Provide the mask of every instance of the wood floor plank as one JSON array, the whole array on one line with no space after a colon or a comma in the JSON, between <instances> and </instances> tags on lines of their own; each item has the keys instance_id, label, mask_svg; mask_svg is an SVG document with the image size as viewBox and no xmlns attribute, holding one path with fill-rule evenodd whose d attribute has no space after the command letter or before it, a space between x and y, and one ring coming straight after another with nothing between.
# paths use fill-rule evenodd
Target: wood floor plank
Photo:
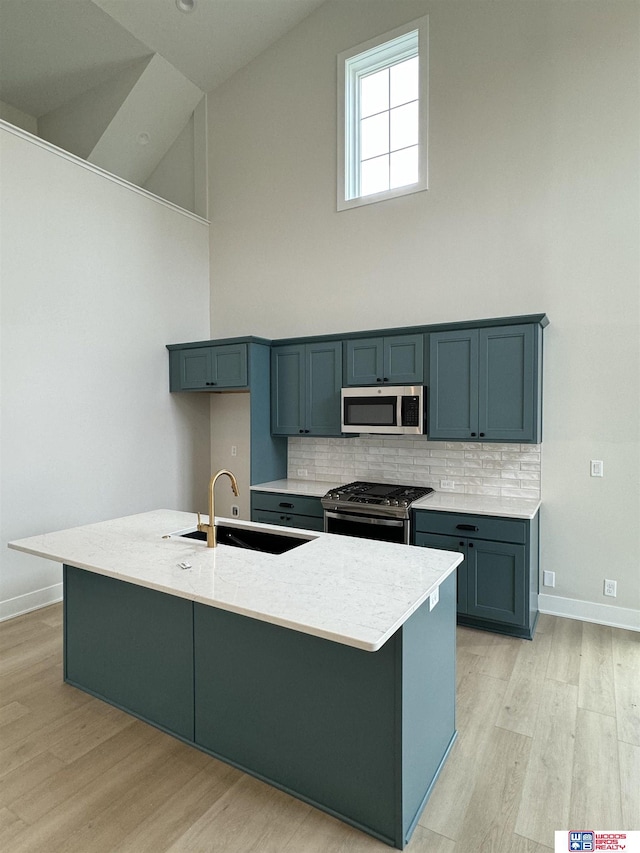
<instances>
[{"instance_id":1,"label":"wood floor plank","mask_svg":"<svg viewBox=\"0 0 640 853\"><path fill-rule=\"evenodd\" d=\"M624 630L619 630L612 633L615 705L615 714L617 722L618 739L627 743L640 746L640 633Z\"/></svg>"},{"instance_id":2,"label":"wood floor plank","mask_svg":"<svg viewBox=\"0 0 640 853\"><path fill-rule=\"evenodd\" d=\"M619 740L618 745L619 754L622 819L621 829L631 830L640 827L640 747Z\"/></svg>"},{"instance_id":3,"label":"wood floor plank","mask_svg":"<svg viewBox=\"0 0 640 853\"><path fill-rule=\"evenodd\" d=\"M385 853L391 849L381 841L376 840L330 816L315 809L311 809L300 823L281 853ZM408 847L409 852L414 848Z\"/></svg>"},{"instance_id":4,"label":"wood floor plank","mask_svg":"<svg viewBox=\"0 0 640 853\"><path fill-rule=\"evenodd\" d=\"M46 752L37 755L2 778L0 785L0 807L7 806L37 788L42 784L49 785L49 780L58 772L65 767L64 761Z\"/></svg>"},{"instance_id":5,"label":"wood floor plank","mask_svg":"<svg viewBox=\"0 0 640 853\"><path fill-rule=\"evenodd\" d=\"M612 631L611 627L589 623L583 623L583 633L582 652L579 682L579 708L611 716L616 715L614 686Z\"/></svg>"},{"instance_id":6,"label":"wood floor plank","mask_svg":"<svg viewBox=\"0 0 640 853\"><path fill-rule=\"evenodd\" d=\"M576 726L578 686L547 679L543 684L539 712L526 771L522 797L514 831L524 837L552 847L554 842L554 830L568 826L574 755L574 734Z\"/></svg>"},{"instance_id":7,"label":"wood floor plank","mask_svg":"<svg viewBox=\"0 0 640 853\"><path fill-rule=\"evenodd\" d=\"M25 827L24 822L8 809L3 806L0 810L0 850L9 851L13 850L13 843L15 838Z\"/></svg>"},{"instance_id":8,"label":"wood floor plank","mask_svg":"<svg viewBox=\"0 0 640 853\"><path fill-rule=\"evenodd\" d=\"M480 850L484 853L513 853L515 826L522 796L525 772L531 746L531 737L496 727L492 730L482 763L482 772L476 774L474 789L457 841L461 850Z\"/></svg>"},{"instance_id":9,"label":"wood floor plank","mask_svg":"<svg viewBox=\"0 0 640 853\"><path fill-rule=\"evenodd\" d=\"M459 840L463 823L474 792L477 775L484 772L483 766L486 752L491 748L495 721L502 705L506 682L473 672L465 680L458 692L457 715L458 737L443 768L428 802L419 820L420 825L450 839Z\"/></svg>"},{"instance_id":10,"label":"wood floor plank","mask_svg":"<svg viewBox=\"0 0 640 853\"><path fill-rule=\"evenodd\" d=\"M0 727L4 726L30 713L30 709L26 706L16 701L14 701L0 708Z\"/></svg>"},{"instance_id":11,"label":"wood floor plank","mask_svg":"<svg viewBox=\"0 0 640 853\"><path fill-rule=\"evenodd\" d=\"M156 742L147 743L131 752L108 772L83 787L62 803L62 808L51 809L35 823L29 826L15 838L12 853L31 853L42 850L48 853L69 853L68 840L72 835L107 809L113 800L124 794L141 780L159 771L164 764L182 744L166 735ZM90 853L97 853L101 849L97 847Z\"/></svg>"},{"instance_id":12,"label":"wood floor plank","mask_svg":"<svg viewBox=\"0 0 640 853\"><path fill-rule=\"evenodd\" d=\"M581 621L563 618L556 618L555 628L553 635L546 677L577 686L579 681L582 646L583 623Z\"/></svg>"},{"instance_id":13,"label":"wood floor plank","mask_svg":"<svg viewBox=\"0 0 640 853\"><path fill-rule=\"evenodd\" d=\"M622 827L622 817L618 747L615 719L607 715L579 708L576 723L576 737L569 819L569 827L589 827L614 830Z\"/></svg>"},{"instance_id":14,"label":"wood floor plank","mask_svg":"<svg viewBox=\"0 0 640 853\"><path fill-rule=\"evenodd\" d=\"M88 821L65 839L65 853L82 853L89 848L111 851L143 821L154 817L165 809L165 804L177 790L190 783L206 764L215 760L197 750L184 744L177 744L177 747L165 761L155 766L153 772L140 777L114 795L107 807Z\"/></svg>"},{"instance_id":15,"label":"wood floor plank","mask_svg":"<svg viewBox=\"0 0 640 853\"><path fill-rule=\"evenodd\" d=\"M91 698L89 702L64 714L57 713L53 720L46 722L37 732L37 736L31 729L19 739L0 749L0 778L39 754L52 751L58 742L68 740L71 732L82 732L87 725L95 729L97 717L104 717L105 726L109 726L111 735L118 730L131 724L132 719L120 711L116 716L114 709L99 700Z\"/></svg>"},{"instance_id":16,"label":"wood floor plank","mask_svg":"<svg viewBox=\"0 0 640 853\"><path fill-rule=\"evenodd\" d=\"M312 807L252 777L243 776L179 838L169 847L167 853L280 853L287 845Z\"/></svg>"},{"instance_id":17,"label":"wood floor plank","mask_svg":"<svg viewBox=\"0 0 640 853\"><path fill-rule=\"evenodd\" d=\"M532 737L534 733L540 701L540 686L544 681L549 659L553 634L549 633L540 633L534 642L522 640L504 699L504 703L496 724L505 729Z\"/></svg>"},{"instance_id":18,"label":"wood floor plank","mask_svg":"<svg viewBox=\"0 0 640 853\"><path fill-rule=\"evenodd\" d=\"M205 766L163 803L162 808L141 819L118 843L114 843L110 853L158 853L167 849L195 823L242 775L240 771L210 757Z\"/></svg>"},{"instance_id":19,"label":"wood floor plank","mask_svg":"<svg viewBox=\"0 0 640 853\"><path fill-rule=\"evenodd\" d=\"M32 787L22 791L8 801L12 809L28 823L35 823L55 809L59 808L100 779L104 779L118 767L121 762L126 762L136 750L148 748L154 745L166 744L165 737L160 732L140 721L131 719L131 724L114 735L109 739L79 758L72 764L65 763L53 755L57 762L62 764L54 774Z\"/></svg>"}]
</instances>

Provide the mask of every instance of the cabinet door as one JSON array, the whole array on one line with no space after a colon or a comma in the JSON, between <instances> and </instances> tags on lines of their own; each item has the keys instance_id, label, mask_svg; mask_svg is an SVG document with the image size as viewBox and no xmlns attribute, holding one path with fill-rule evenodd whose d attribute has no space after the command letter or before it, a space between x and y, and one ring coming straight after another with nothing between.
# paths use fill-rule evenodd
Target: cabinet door
<instances>
[{"instance_id":1,"label":"cabinet door","mask_svg":"<svg viewBox=\"0 0 640 853\"><path fill-rule=\"evenodd\" d=\"M350 386L361 386L374 385L382 382L384 365L383 348L383 338L364 339L346 340L346 364L345 383Z\"/></svg>"},{"instance_id":2,"label":"cabinet door","mask_svg":"<svg viewBox=\"0 0 640 853\"><path fill-rule=\"evenodd\" d=\"M224 345L211 348L212 368L212 382L215 387L244 387L248 384L247 363L247 347L245 343L235 345Z\"/></svg>"},{"instance_id":3,"label":"cabinet door","mask_svg":"<svg viewBox=\"0 0 640 853\"><path fill-rule=\"evenodd\" d=\"M328 342L324 344L310 344L306 346L305 421L305 432L315 435L341 435L341 412L342 346L341 342Z\"/></svg>"},{"instance_id":4,"label":"cabinet door","mask_svg":"<svg viewBox=\"0 0 640 853\"><path fill-rule=\"evenodd\" d=\"M526 592L525 573L526 567L525 546L479 540L467 540L467 613L484 619L516 625L524 625Z\"/></svg>"},{"instance_id":5,"label":"cabinet door","mask_svg":"<svg viewBox=\"0 0 640 853\"><path fill-rule=\"evenodd\" d=\"M531 325L479 329L479 430L488 440L517 441L536 441L536 394L535 341L536 327Z\"/></svg>"},{"instance_id":6,"label":"cabinet door","mask_svg":"<svg viewBox=\"0 0 640 853\"><path fill-rule=\"evenodd\" d=\"M411 385L424 383L424 336L420 334L412 335L396 336L384 338L383 346L384 360L383 381L395 384L402 384Z\"/></svg>"},{"instance_id":7,"label":"cabinet door","mask_svg":"<svg viewBox=\"0 0 640 853\"><path fill-rule=\"evenodd\" d=\"M430 334L430 356L428 422L428 436L432 439L467 440L478 438L478 330L463 330L457 331L438 332Z\"/></svg>"},{"instance_id":8,"label":"cabinet door","mask_svg":"<svg viewBox=\"0 0 640 853\"><path fill-rule=\"evenodd\" d=\"M206 388L211 384L211 347L202 347L200 348L192 348L178 351L177 355L179 368L179 390L190 390Z\"/></svg>"},{"instance_id":9,"label":"cabinet door","mask_svg":"<svg viewBox=\"0 0 640 853\"><path fill-rule=\"evenodd\" d=\"M272 349L271 364L272 381L271 386L271 402L272 434L297 435L305 431L305 400L304 393L305 371L305 345L290 345Z\"/></svg>"},{"instance_id":10,"label":"cabinet door","mask_svg":"<svg viewBox=\"0 0 640 853\"><path fill-rule=\"evenodd\" d=\"M420 532L415 534L415 544L419 546L441 550L453 551L466 554L466 540L455 537ZM457 576L457 611L460 613L467 613L467 559L456 568Z\"/></svg>"}]
</instances>

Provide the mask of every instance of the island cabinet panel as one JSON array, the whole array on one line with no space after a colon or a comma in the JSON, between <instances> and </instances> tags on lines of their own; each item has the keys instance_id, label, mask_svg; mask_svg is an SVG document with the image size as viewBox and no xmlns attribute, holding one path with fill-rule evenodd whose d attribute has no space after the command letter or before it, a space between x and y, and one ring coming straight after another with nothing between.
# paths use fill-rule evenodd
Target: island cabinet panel
<instances>
[{"instance_id":1,"label":"island cabinet panel","mask_svg":"<svg viewBox=\"0 0 640 853\"><path fill-rule=\"evenodd\" d=\"M415 544L420 546L463 553L466 561L458 567L457 596L458 623L530 639L533 635L538 615L538 544L539 522L538 513L533 520L512 519L456 513L417 511L415 515Z\"/></svg>"},{"instance_id":2,"label":"island cabinet panel","mask_svg":"<svg viewBox=\"0 0 640 853\"><path fill-rule=\"evenodd\" d=\"M191 601L70 566L64 566L64 680L187 740L193 741L193 606Z\"/></svg>"},{"instance_id":3,"label":"island cabinet panel","mask_svg":"<svg viewBox=\"0 0 640 853\"><path fill-rule=\"evenodd\" d=\"M378 652L368 652L195 603L194 610L195 674L195 741L205 750L401 849L410 837L455 736L455 583L452 575L440 586L440 601L431 612L427 601Z\"/></svg>"},{"instance_id":4,"label":"island cabinet panel","mask_svg":"<svg viewBox=\"0 0 640 853\"><path fill-rule=\"evenodd\" d=\"M541 440L541 328L537 325L523 325L446 331L430 333L429 422L429 438L437 440L473 440L536 443Z\"/></svg>"},{"instance_id":5,"label":"island cabinet panel","mask_svg":"<svg viewBox=\"0 0 640 853\"><path fill-rule=\"evenodd\" d=\"M424 334L412 334L372 338L352 339L346 340L345 384L351 386L365 386L385 383L392 384L422 384L424 377Z\"/></svg>"},{"instance_id":6,"label":"island cabinet panel","mask_svg":"<svg viewBox=\"0 0 640 853\"><path fill-rule=\"evenodd\" d=\"M312 496L304 496L285 493L278 493L251 491L251 520L255 522L288 526L320 531L324 530L324 516L320 498Z\"/></svg>"}]
</instances>

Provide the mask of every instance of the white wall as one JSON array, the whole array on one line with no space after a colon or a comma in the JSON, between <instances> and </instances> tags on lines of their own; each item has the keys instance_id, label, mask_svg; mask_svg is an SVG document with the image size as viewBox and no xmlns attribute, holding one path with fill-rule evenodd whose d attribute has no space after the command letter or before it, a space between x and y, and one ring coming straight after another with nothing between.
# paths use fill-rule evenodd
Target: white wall
<instances>
[{"instance_id":1,"label":"white wall","mask_svg":"<svg viewBox=\"0 0 640 853\"><path fill-rule=\"evenodd\" d=\"M169 395L167 343L209 337L208 224L47 148L45 144L5 126L0 128L1 158L1 362L0 387L2 406L0 441L0 619L59 598L61 574L58 565L9 550L5 544L12 539L161 507L194 510L205 500L209 469L209 400L201 395Z\"/></svg>"},{"instance_id":2,"label":"white wall","mask_svg":"<svg viewBox=\"0 0 640 853\"><path fill-rule=\"evenodd\" d=\"M556 572L556 589L542 588L544 608L620 624L640 623L640 324L638 244L639 128L637 2L432 2L413 0L342 0L326 4L209 97L212 335L251 334L274 337L546 312L543 466L542 566ZM430 190L353 210L336 213L336 54L427 12L430 16ZM604 459L605 479L589 478L589 459ZM603 578L618 579L618 599L603 597Z\"/></svg>"}]
</instances>

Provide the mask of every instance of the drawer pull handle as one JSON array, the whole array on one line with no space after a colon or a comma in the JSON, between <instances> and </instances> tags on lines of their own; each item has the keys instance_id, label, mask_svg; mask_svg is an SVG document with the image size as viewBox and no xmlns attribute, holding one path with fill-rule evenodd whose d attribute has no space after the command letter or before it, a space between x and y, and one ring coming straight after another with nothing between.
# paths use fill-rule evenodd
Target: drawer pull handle
<instances>
[{"instance_id":1,"label":"drawer pull handle","mask_svg":"<svg viewBox=\"0 0 640 853\"><path fill-rule=\"evenodd\" d=\"M470 531L477 531L479 530L478 526L477 526L470 524L458 524L455 529Z\"/></svg>"},{"instance_id":2,"label":"drawer pull handle","mask_svg":"<svg viewBox=\"0 0 640 853\"><path fill-rule=\"evenodd\" d=\"M280 507L285 508L293 508L294 505L291 503L284 502L280 502L279 505Z\"/></svg>"}]
</instances>

